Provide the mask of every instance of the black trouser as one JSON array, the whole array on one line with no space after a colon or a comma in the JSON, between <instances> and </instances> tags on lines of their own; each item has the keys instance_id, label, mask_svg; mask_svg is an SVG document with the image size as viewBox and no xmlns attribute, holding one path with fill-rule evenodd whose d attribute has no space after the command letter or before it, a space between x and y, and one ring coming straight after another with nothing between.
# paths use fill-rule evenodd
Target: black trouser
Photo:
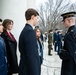
<instances>
[{"instance_id":1,"label":"black trouser","mask_svg":"<svg viewBox=\"0 0 76 75\"><path fill-rule=\"evenodd\" d=\"M51 53L52 45L48 45L48 55L52 54Z\"/></svg>"},{"instance_id":2,"label":"black trouser","mask_svg":"<svg viewBox=\"0 0 76 75\"><path fill-rule=\"evenodd\" d=\"M56 41L54 47L55 51L57 51L57 47L58 45Z\"/></svg>"}]
</instances>

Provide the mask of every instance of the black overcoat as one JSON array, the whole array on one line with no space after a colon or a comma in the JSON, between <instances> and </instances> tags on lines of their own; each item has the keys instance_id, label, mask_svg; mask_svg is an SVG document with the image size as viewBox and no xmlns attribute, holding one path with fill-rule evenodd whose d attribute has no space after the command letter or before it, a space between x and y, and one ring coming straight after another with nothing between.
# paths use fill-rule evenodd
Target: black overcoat
<instances>
[{"instance_id":1,"label":"black overcoat","mask_svg":"<svg viewBox=\"0 0 76 75\"><path fill-rule=\"evenodd\" d=\"M13 36L14 40L14 41L10 38L6 31L4 31L1 35L5 42L6 46L7 57L8 65L8 71L11 73L18 73L18 69L17 56L16 52L17 50L17 43L13 35L11 34Z\"/></svg>"}]
</instances>

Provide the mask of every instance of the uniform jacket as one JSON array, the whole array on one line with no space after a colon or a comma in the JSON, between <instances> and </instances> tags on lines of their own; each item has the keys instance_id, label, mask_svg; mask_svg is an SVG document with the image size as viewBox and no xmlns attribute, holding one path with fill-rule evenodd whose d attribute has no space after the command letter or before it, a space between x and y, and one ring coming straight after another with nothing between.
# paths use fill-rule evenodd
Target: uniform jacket
<instances>
[{"instance_id":1,"label":"uniform jacket","mask_svg":"<svg viewBox=\"0 0 76 75\"><path fill-rule=\"evenodd\" d=\"M21 57L20 58L19 71L19 75L40 75L40 62L38 53L38 49L37 44L35 31L33 29L31 25L27 24L26 24L20 35L19 40L19 49Z\"/></svg>"},{"instance_id":2,"label":"uniform jacket","mask_svg":"<svg viewBox=\"0 0 76 75\"><path fill-rule=\"evenodd\" d=\"M4 31L1 35L3 38L5 42L6 46L7 57L8 65L8 71L10 71L12 73L18 73L18 69L17 56L16 52L17 50L17 43L13 35L11 34L13 36L14 40L14 41L9 37L6 31Z\"/></svg>"},{"instance_id":3,"label":"uniform jacket","mask_svg":"<svg viewBox=\"0 0 76 75\"><path fill-rule=\"evenodd\" d=\"M7 62L6 59L7 61L6 56L6 50L4 41L0 36L0 75L7 75Z\"/></svg>"},{"instance_id":4,"label":"uniform jacket","mask_svg":"<svg viewBox=\"0 0 76 75\"><path fill-rule=\"evenodd\" d=\"M65 36L64 41L64 45L63 50L65 51L63 51L61 59L62 59L62 64L61 75L76 75L76 27L75 26L71 26L68 30L68 31Z\"/></svg>"},{"instance_id":5,"label":"uniform jacket","mask_svg":"<svg viewBox=\"0 0 76 75\"><path fill-rule=\"evenodd\" d=\"M53 37L51 33L49 33L48 36L48 45L52 45L53 41Z\"/></svg>"}]
</instances>

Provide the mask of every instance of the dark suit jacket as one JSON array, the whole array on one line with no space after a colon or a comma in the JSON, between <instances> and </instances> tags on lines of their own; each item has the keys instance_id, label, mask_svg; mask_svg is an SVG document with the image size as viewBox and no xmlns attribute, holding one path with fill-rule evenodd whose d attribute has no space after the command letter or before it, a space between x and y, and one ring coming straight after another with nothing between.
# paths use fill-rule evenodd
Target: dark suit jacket
<instances>
[{"instance_id":1,"label":"dark suit jacket","mask_svg":"<svg viewBox=\"0 0 76 75\"><path fill-rule=\"evenodd\" d=\"M8 72L13 73L18 73L18 69L17 56L16 52L17 50L17 44L16 40L13 41L9 36L5 30L1 35L3 38L5 42L6 46L7 57L8 65ZM11 34L13 37L15 39L13 35Z\"/></svg>"},{"instance_id":2,"label":"dark suit jacket","mask_svg":"<svg viewBox=\"0 0 76 75\"><path fill-rule=\"evenodd\" d=\"M6 55L6 50L4 41L0 36L0 75L7 75L7 68Z\"/></svg>"},{"instance_id":3,"label":"dark suit jacket","mask_svg":"<svg viewBox=\"0 0 76 75\"><path fill-rule=\"evenodd\" d=\"M40 63L39 59L38 50L37 51L38 47L37 49L36 35L32 27L33 26L31 26L28 24L26 24L26 25L22 31L19 38L19 50L21 55L20 59L19 70L19 75L40 75Z\"/></svg>"},{"instance_id":4,"label":"dark suit jacket","mask_svg":"<svg viewBox=\"0 0 76 75\"><path fill-rule=\"evenodd\" d=\"M48 36L48 45L52 45L53 39L53 37L51 33L49 33Z\"/></svg>"}]
</instances>

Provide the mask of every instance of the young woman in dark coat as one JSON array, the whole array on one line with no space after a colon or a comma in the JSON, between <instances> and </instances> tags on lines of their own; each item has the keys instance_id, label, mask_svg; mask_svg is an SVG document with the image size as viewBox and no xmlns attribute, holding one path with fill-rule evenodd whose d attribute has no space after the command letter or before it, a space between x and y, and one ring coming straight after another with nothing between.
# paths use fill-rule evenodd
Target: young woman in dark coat
<instances>
[{"instance_id":1,"label":"young woman in dark coat","mask_svg":"<svg viewBox=\"0 0 76 75\"><path fill-rule=\"evenodd\" d=\"M6 46L7 57L8 65L8 74L6 75L11 75L15 73L18 73L18 69L17 56L16 52L17 50L17 44L16 40L12 34L11 32L13 25L13 21L9 19L5 19L3 22L4 31L3 32L1 35L3 38L5 42Z\"/></svg>"}]
</instances>

